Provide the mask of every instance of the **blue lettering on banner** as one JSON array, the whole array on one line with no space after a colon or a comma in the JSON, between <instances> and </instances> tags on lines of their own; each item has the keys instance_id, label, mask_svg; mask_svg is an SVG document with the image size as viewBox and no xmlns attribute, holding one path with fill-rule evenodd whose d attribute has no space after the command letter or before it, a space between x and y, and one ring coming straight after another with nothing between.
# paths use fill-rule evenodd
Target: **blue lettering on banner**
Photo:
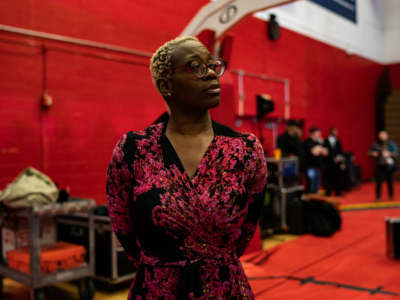
<instances>
[{"instance_id":1,"label":"blue lettering on banner","mask_svg":"<svg viewBox=\"0 0 400 300\"><path fill-rule=\"evenodd\" d=\"M358 0L309 0L326 8L343 17L355 23L357 23L357 7L356 2Z\"/></svg>"}]
</instances>

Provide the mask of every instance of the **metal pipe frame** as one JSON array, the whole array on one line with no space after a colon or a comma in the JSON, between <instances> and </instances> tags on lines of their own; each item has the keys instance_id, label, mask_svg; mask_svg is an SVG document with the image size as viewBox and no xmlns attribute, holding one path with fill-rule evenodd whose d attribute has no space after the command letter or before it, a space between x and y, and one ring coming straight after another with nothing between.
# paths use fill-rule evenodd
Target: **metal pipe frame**
<instances>
[{"instance_id":1,"label":"metal pipe frame","mask_svg":"<svg viewBox=\"0 0 400 300\"><path fill-rule=\"evenodd\" d=\"M75 38L61 35L37 31L5 25L0 24L0 32L3 32L41 39L51 41L57 42L90 48L103 50L142 57L150 58L152 55L151 53L134 49L103 43L82 39Z\"/></svg>"},{"instance_id":2,"label":"metal pipe frame","mask_svg":"<svg viewBox=\"0 0 400 300\"><path fill-rule=\"evenodd\" d=\"M230 72L238 75L238 83L239 105L239 116L243 116L244 111L244 101L245 97L244 90L243 76L261 79L267 81L271 81L285 84L284 85L284 94L285 108L284 119L287 120L290 118L290 80L285 78L280 78L271 76L264 74L253 73L244 71L245 70L230 70Z\"/></svg>"}]
</instances>

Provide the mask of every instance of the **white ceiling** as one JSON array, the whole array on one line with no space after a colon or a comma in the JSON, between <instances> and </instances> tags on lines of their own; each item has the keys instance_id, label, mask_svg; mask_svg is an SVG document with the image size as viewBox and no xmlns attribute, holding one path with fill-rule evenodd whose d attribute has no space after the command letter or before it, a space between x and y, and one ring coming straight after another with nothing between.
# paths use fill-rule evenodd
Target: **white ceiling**
<instances>
[{"instance_id":1,"label":"white ceiling","mask_svg":"<svg viewBox=\"0 0 400 300\"><path fill-rule=\"evenodd\" d=\"M307 0L300 0L293 3L255 14L256 17L267 20L270 13L276 14L278 21L282 26L345 50L350 54L354 53L378 62L385 64L400 62L400 0L357 0L357 25L318 5Z\"/></svg>"}]
</instances>

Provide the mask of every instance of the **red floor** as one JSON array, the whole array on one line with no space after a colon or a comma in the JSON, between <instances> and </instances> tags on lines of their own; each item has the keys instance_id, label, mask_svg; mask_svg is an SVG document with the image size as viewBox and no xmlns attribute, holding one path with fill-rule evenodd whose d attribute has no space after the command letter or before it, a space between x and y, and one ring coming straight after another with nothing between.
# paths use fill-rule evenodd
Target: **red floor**
<instances>
[{"instance_id":1,"label":"red floor","mask_svg":"<svg viewBox=\"0 0 400 300\"><path fill-rule=\"evenodd\" d=\"M345 194L342 198L342 204L355 204L375 202L375 182L368 182L356 188L349 193ZM388 191L386 183L382 184L381 202L390 201L388 194ZM394 185L394 201L400 201L400 182L396 182Z\"/></svg>"},{"instance_id":2,"label":"red floor","mask_svg":"<svg viewBox=\"0 0 400 300\"><path fill-rule=\"evenodd\" d=\"M385 216L400 216L400 208L372 210L350 211L342 212L343 222L342 230L330 238L319 238L309 235L303 236L296 240L281 245L267 253L272 254L257 265L248 256L243 263L257 300L267 299L272 300L306 300L321 299L326 300L387 299L400 298L400 260L389 259L386 255ZM363 291L329 285L323 285L309 282L302 285L298 280L291 280L283 278L273 278L265 279L264 276L292 276L298 278L307 278L312 277L317 281L325 281L338 283L371 290L377 289L383 292ZM373 186L367 185L346 196L348 203L361 203L357 201L369 192ZM387 292L398 293L399 296L384 294ZM352 193L355 197L352 202Z\"/></svg>"}]
</instances>

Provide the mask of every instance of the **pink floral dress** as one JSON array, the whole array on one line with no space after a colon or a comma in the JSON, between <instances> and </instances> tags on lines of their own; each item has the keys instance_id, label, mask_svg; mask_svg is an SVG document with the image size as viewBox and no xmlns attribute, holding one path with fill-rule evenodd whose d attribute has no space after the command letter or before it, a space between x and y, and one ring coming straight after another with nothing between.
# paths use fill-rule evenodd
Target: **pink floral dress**
<instances>
[{"instance_id":1,"label":"pink floral dress","mask_svg":"<svg viewBox=\"0 0 400 300\"><path fill-rule=\"evenodd\" d=\"M165 134L166 123L154 124L143 131L129 132L123 135L115 147L107 174L107 193L109 212L113 229L128 254L137 268L136 276L131 287L128 299L253 299L254 297L239 259L253 235L261 212L267 172L263 149L254 135L238 133L227 127L213 122L214 137L192 178L187 175L172 145Z\"/></svg>"}]
</instances>

